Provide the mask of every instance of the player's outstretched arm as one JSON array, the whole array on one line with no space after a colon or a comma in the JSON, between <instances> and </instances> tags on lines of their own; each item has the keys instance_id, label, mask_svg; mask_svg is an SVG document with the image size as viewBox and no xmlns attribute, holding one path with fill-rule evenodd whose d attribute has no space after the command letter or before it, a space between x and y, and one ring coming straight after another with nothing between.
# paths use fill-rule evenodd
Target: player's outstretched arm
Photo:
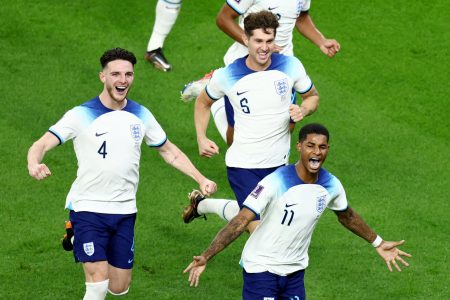
<instances>
[{"instance_id":1,"label":"player's outstretched arm","mask_svg":"<svg viewBox=\"0 0 450 300\"><path fill-rule=\"evenodd\" d=\"M194 116L197 139L199 149L199 153L201 156L210 157L214 155L219 153L219 147L212 141L207 138L206 133L207 128L209 123L211 107L213 101L208 95L204 89L197 98L195 103L195 107Z\"/></svg>"},{"instance_id":2,"label":"player's outstretched arm","mask_svg":"<svg viewBox=\"0 0 450 300\"><path fill-rule=\"evenodd\" d=\"M392 273L392 264L397 270L397 271L401 272L401 268L399 267L398 262L402 263L404 266L409 267L409 264L401 256L412 257L409 253L404 252L396 247L404 243L404 239L400 241L383 241L376 249L377 253L384 259L388 268Z\"/></svg>"},{"instance_id":3,"label":"player's outstretched arm","mask_svg":"<svg viewBox=\"0 0 450 300\"><path fill-rule=\"evenodd\" d=\"M373 245L376 249L378 253L385 261L389 270L392 272L392 268L391 265L394 265L398 271L401 271L397 263L397 260L406 266L410 266L401 256L411 257L411 255L396 248L399 245L403 244L404 240L397 242L383 241L365 222L352 208L348 208L347 210L343 211L335 211L339 221L342 225L354 233L367 241Z\"/></svg>"},{"instance_id":4,"label":"player's outstretched arm","mask_svg":"<svg viewBox=\"0 0 450 300\"><path fill-rule=\"evenodd\" d=\"M168 140L165 144L158 148L157 148L160 154L166 162L182 172L192 178L198 183L202 193L206 195L210 195L216 192L217 188L216 183L206 178L193 164L189 159L176 145L172 143Z\"/></svg>"},{"instance_id":5,"label":"player's outstretched arm","mask_svg":"<svg viewBox=\"0 0 450 300\"><path fill-rule=\"evenodd\" d=\"M341 46L337 41L333 39L329 39L325 38L323 34L319 31L313 22L308 12L302 12L298 18L296 22L296 27L299 32L305 37L318 47L325 54L330 58L335 56L338 51L339 53Z\"/></svg>"},{"instance_id":6,"label":"player's outstretched arm","mask_svg":"<svg viewBox=\"0 0 450 300\"><path fill-rule=\"evenodd\" d=\"M199 256L194 256L193 260L183 272L184 273L189 272L189 278L190 286L194 286L197 287L199 283L199 279L206 267L207 262L213 257L224 249L245 231L248 225L257 216L252 211L244 207L237 216L232 219L224 228L220 230L208 248Z\"/></svg>"},{"instance_id":7,"label":"player's outstretched arm","mask_svg":"<svg viewBox=\"0 0 450 300\"><path fill-rule=\"evenodd\" d=\"M46 165L41 163L44 157L46 152L57 146L59 142L58 138L49 132L47 132L31 146L28 152L27 159L28 165L27 163L29 175L38 180L42 180L51 175L51 171L49 169Z\"/></svg>"}]
</instances>

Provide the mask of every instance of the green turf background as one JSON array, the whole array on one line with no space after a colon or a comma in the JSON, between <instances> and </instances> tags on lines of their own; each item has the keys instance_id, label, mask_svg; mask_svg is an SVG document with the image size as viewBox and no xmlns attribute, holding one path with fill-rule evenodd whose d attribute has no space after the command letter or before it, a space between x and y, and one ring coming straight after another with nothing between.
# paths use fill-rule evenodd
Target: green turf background
<instances>
[{"instance_id":1,"label":"green turf background","mask_svg":"<svg viewBox=\"0 0 450 300\"><path fill-rule=\"evenodd\" d=\"M303 123L317 120L330 128L332 149L325 167L342 179L350 203L381 236L393 240L406 239L404 250L412 253L411 267L400 273L390 273L370 245L348 232L338 224L333 213L326 213L318 225L310 249L310 264L305 279L308 299L449 299L449 197L450 191L449 118L450 72L448 2L443 0L429 1L336 1L313 1L311 15L323 34L338 39L343 49L334 59L329 59L299 35L295 33L295 53L301 59L321 95L320 109ZM207 176L217 181L219 188L216 197L233 197L226 180L224 162L225 146L212 125L208 135L221 145L221 155L208 160L198 156L193 123L193 105L179 102L179 92L185 83L222 64L222 56L232 41L217 29L214 18L223 1L191 0L184 3L176 25L166 41L165 52L173 66L173 73L158 72L142 60L154 19L155 1L83 1L17 0L0 4L0 75L2 82L0 120L0 299L81 299L84 293L84 280L81 266L73 264L71 255L61 250L59 242L67 214L63 209L65 197L76 173L76 161L71 142L48 153L45 160L54 175L40 183L29 177L26 166L26 153L31 144L37 139L70 108L96 96L103 89L98 77L98 59L104 50L119 46L135 52L139 59L131 98L149 107L171 138ZM213 215L205 223L202 219L185 226L180 217L189 190L196 187L193 181L166 165L155 151L143 148L142 153L136 240L136 259L133 282L127 299L239 299L241 292L241 272L238 262L246 236L242 237L211 262L198 289L189 288L187 278L182 271L193 255L201 252L224 223Z\"/></svg>"}]
</instances>

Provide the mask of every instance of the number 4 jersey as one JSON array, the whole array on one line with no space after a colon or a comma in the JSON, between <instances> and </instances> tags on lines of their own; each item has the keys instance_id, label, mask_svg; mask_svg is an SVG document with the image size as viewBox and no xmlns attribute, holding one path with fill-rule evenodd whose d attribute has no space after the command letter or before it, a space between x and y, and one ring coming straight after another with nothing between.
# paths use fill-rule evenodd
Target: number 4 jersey
<instances>
[{"instance_id":1,"label":"number 4 jersey","mask_svg":"<svg viewBox=\"0 0 450 300\"><path fill-rule=\"evenodd\" d=\"M142 139L151 147L158 147L164 144L167 139L165 132L148 109L135 102L128 100L126 106L121 110L112 110L105 107L97 97L68 111L56 124L50 127L49 131L55 135L62 144L68 140L73 139L74 149L77 157L78 165L77 177L72 185L66 201L66 208L78 211L85 211L114 214L128 214L136 212L136 195L139 179L139 167Z\"/></svg>"},{"instance_id":2,"label":"number 4 jersey","mask_svg":"<svg viewBox=\"0 0 450 300\"><path fill-rule=\"evenodd\" d=\"M246 66L246 57L241 58L224 68L216 70L206 88L206 92L211 99L217 100L226 95L233 109L234 117L234 136L233 143L227 151L225 160L228 167L247 168L270 168L287 164L290 146L289 122L290 124L289 107L294 101L296 91L303 94L311 90L313 85L302 64L297 58L274 53L271 57L271 64L265 71L253 71Z\"/></svg>"},{"instance_id":3,"label":"number 4 jersey","mask_svg":"<svg viewBox=\"0 0 450 300\"><path fill-rule=\"evenodd\" d=\"M326 208L338 211L346 210L348 205L344 188L336 177L324 169L320 169L317 183L311 184L306 184L298 177L294 164L280 168L263 179L246 199L243 206L261 215L261 222L246 243L242 255L242 264L246 271L250 273L269 272L283 276L305 269L308 265L308 251L313 231L320 217Z\"/></svg>"}]
</instances>

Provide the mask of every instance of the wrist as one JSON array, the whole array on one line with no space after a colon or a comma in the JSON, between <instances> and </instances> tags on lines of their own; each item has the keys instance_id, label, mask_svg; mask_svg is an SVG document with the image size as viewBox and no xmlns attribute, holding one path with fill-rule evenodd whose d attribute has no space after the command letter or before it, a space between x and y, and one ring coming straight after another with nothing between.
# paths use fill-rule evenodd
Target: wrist
<instances>
[{"instance_id":1,"label":"wrist","mask_svg":"<svg viewBox=\"0 0 450 300\"><path fill-rule=\"evenodd\" d=\"M381 244L383 241L383 239L378 235L377 235L374 241L371 243L373 247L378 248Z\"/></svg>"}]
</instances>

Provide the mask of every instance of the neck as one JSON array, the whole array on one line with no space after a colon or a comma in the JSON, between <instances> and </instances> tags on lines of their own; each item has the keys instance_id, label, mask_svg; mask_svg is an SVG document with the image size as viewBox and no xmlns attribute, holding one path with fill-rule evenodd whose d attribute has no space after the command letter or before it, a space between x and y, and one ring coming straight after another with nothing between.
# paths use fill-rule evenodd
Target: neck
<instances>
[{"instance_id":1,"label":"neck","mask_svg":"<svg viewBox=\"0 0 450 300\"><path fill-rule=\"evenodd\" d=\"M250 69L254 71L263 71L267 69L270 65L271 63L271 59L268 60L266 64L262 65L259 64L250 58L250 56L248 56L246 60L246 66Z\"/></svg>"},{"instance_id":2,"label":"neck","mask_svg":"<svg viewBox=\"0 0 450 300\"><path fill-rule=\"evenodd\" d=\"M121 101L117 101L111 98L109 94L107 92L103 91L99 96L99 98L102 104L106 107L112 110L119 110L123 109L126 105L127 104L127 100L126 98Z\"/></svg>"},{"instance_id":3,"label":"neck","mask_svg":"<svg viewBox=\"0 0 450 300\"><path fill-rule=\"evenodd\" d=\"M318 172L316 173L312 173L307 170L300 161L295 164L296 171L299 178L304 182L308 184L312 184L318 181Z\"/></svg>"}]
</instances>

